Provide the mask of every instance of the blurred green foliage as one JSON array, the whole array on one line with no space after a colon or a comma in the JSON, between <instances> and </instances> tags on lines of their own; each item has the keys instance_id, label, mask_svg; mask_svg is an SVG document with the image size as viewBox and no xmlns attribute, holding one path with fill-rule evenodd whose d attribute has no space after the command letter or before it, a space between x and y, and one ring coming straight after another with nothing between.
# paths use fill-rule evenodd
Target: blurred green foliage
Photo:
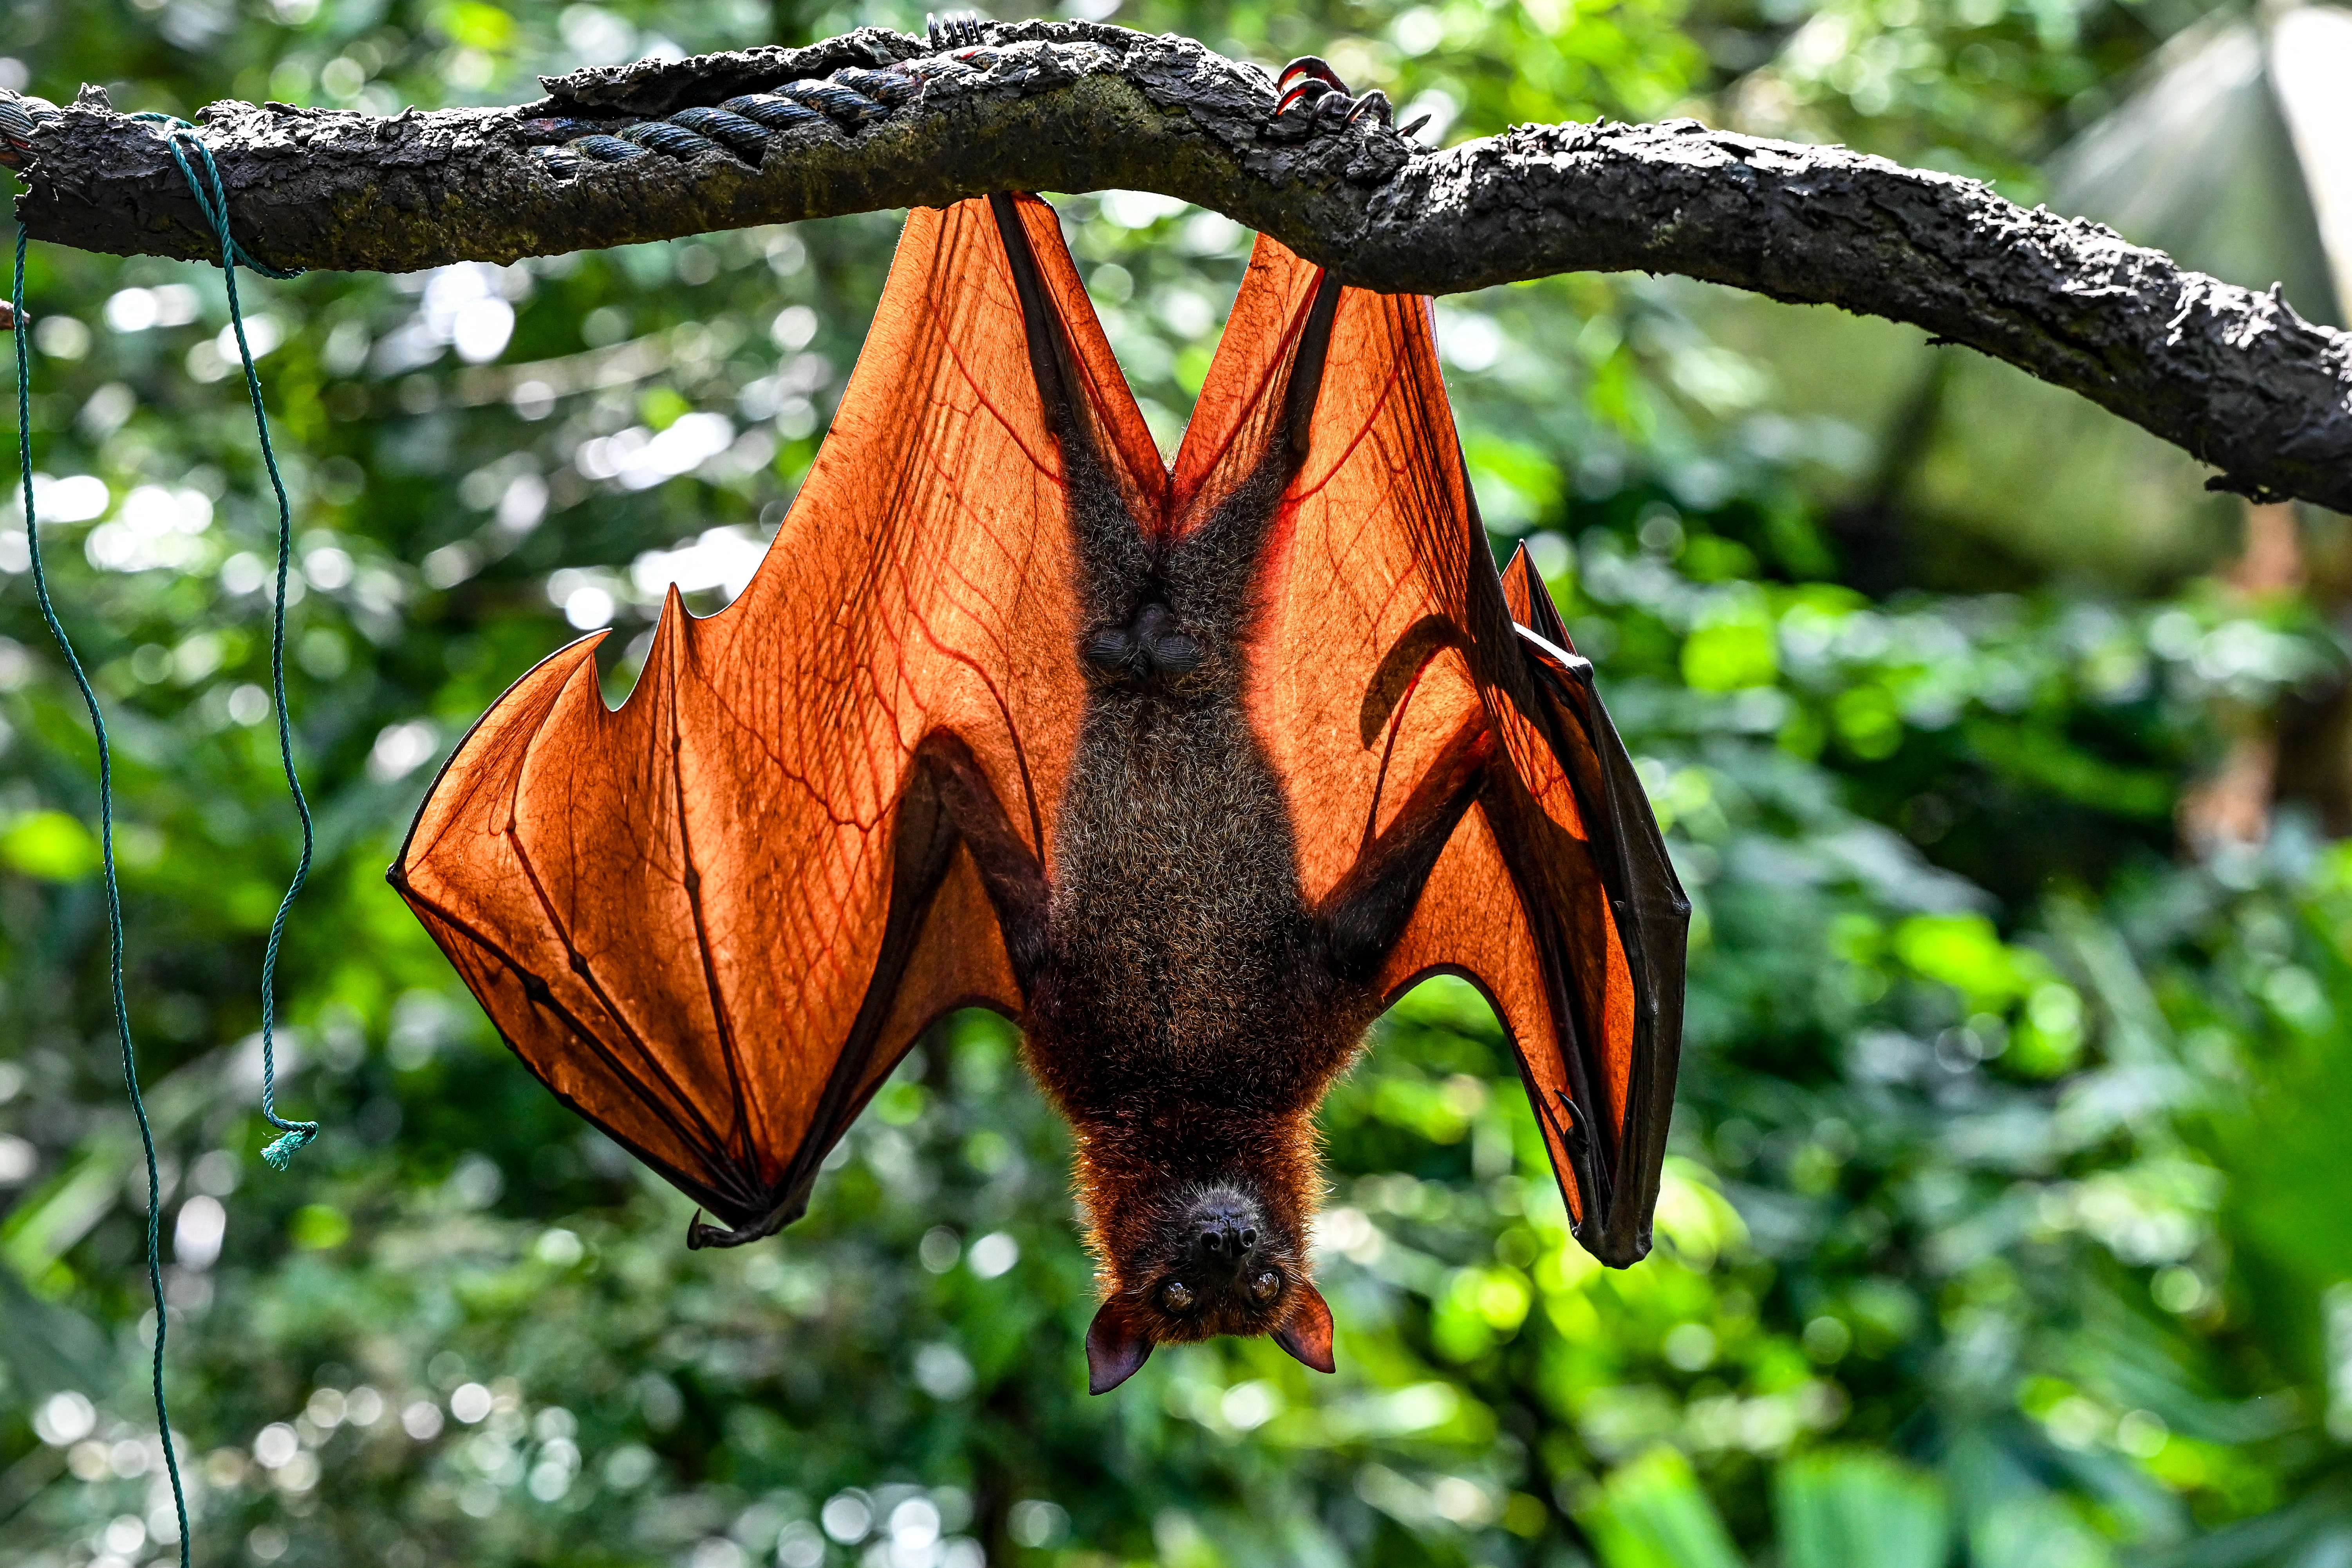
<instances>
[{"instance_id":1,"label":"blurred green foliage","mask_svg":"<svg viewBox=\"0 0 2352 1568\"><path fill-rule=\"evenodd\" d=\"M1807 372L1739 356L1698 329L1676 285L1588 275L1442 302L1438 321L1486 514L1529 546L1604 681L1696 902L1685 1081L1652 1259L1612 1274L1578 1251L1494 1020L1466 987L1433 982L1404 1002L1326 1110L1333 1193L1318 1239L1342 1371L1318 1381L1262 1341L1168 1351L1112 1399L1081 1393L1091 1279L1066 1204L1066 1142L994 1020L959 1019L911 1058L832 1161L809 1216L774 1243L689 1254L685 1204L555 1104L505 1053L380 875L436 760L506 683L578 629L610 624L617 698L672 577L707 611L741 582L792 494L858 345L897 227L892 214L488 268L251 284L246 294L301 531L291 699L321 850L287 945L285 1103L328 1129L284 1175L256 1159L259 945L296 845L266 722L268 492L231 369L216 271L35 248L33 425L51 570L116 728L134 1023L163 1149L175 1412L206 1563L1056 1564L1523 1564L1678 1568L2334 1562L2352 1540L2352 1195L2332 1166L2352 1081L2339 1013L2352 991L2352 853L2284 820L2267 848L2187 863L2171 826L2183 779L2217 754L2216 718L2340 679L2343 649L2315 614L2192 583L2145 600L2071 584L2011 595L1861 594L1802 478L1856 459L1851 430L1775 415L1772 388ZM120 1568L169 1554L170 1516L144 1400L143 1185L107 1019L89 736L32 609L20 527L0 541L0 1563ZM1311 49L1461 138L1523 120L1700 113L1992 175L2031 196L2033 161L2187 15L2178 0L1555 0L1518 6L1131 3L1116 15L1271 64ZM100 80L120 107L186 112L225 95L356 106L518 101L541 69L824 34L914 11L733 0L511 8L478 0L20 0L0 16L0 71L53 98ZM1089 284L1159 436L1179 434L1249 241L1230 221L1145 195L1062 202Z\"/></svg>"}]
</instances>

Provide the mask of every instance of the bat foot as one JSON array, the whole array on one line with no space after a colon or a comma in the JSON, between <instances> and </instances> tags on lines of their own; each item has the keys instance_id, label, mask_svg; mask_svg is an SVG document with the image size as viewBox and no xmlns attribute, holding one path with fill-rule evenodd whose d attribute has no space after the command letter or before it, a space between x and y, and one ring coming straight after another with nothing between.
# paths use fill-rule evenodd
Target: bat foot
<instances>
[{"instance_id":1,"label":"bat foot","mask_svg":"<svg viewBox=\"0 0 2352 1568\"><path fill-rule=\"evenodd\" d=\"M982 32L983 19L976 11L952 12L943 17L926 14L927 38L934 52L981 46L985 41Z\"/></svg>"},{"instance_id":2,"label":"bat foot","mask_svg":"<svg viewBox=\"0 0 2352 1568\"><path fill-rule=\"evenodd\" d=\"M1346 129L1369 119L1396 134L1409 136L1427 121L1429 116L1419 116L1400 131L1395 127L1391 102L1383 91L1375 89L1351 96L1344 80L1319 57L1305 56L1289 62L1276 80L1277 101L1268 125L1289 133L1288 139L1305 139L1326 128Z\"/></svg>"}]
</instances>

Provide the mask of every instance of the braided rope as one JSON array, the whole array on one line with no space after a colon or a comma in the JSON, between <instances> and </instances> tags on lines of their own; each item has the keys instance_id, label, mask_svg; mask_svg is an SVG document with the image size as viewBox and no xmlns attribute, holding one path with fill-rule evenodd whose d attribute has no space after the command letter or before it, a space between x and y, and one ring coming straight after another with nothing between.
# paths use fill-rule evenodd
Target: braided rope
<instances>
[{"instance_id":1,"label":"braided rope","mask_svg":"<svg viewBox=\"0 0 2352 1568\"><path fill-rule=\"evenodd\" d=\"M561 178L574 178L594 164L624 164L655 154L684 162L713 154L758 166L778 133L828 125L851 133L880 122L919 98L928 79L994 65L999 56L983 43L982 23L974 16L959 14L926 20L930 42L942 54L879 69L845 66L823 79L801 79L710 106L692 106L659 119L615 124L580 117L541 117L522 122L520 130L544 167ZM45 99L0 94L0 168L22 168L35 131L60 111ZM181 121L147 111L131 117L168 125L171 148L210 226L226 237L226 205L216 200L222 184L210 153L191 132L186 140L204 163L214 191L206 193L180 148ZM282 279L296 275L269 268L227 238L236 262L265 276Z\"/></svg>"},{"instance_id":2,"label":"braided rope","mask_svg":"<svg viewBox=\"0 0 2352 1568\"><path fill-rule=\"evenodd\" d=\"M13 95L0 98L0 166L14 170L23 167L33 134L42 123L58 117L59 111L55 105L41 98Z\"/></svg>"},{"instance_id":3,"label":"braided rope","mask_svg":"<svg viewBox=\"0 0 2352 1568\"><path fill-rule=\"evenodd\" d=\"M885 69L843 67L824 79L801 79L759 92L732 97L715 106L691 106L660 119L617 124L572 117L545 117L523 122L522 134L541 143L534 151L546 168L562 179L575 177L594 164L625 164L655 155L686 162L713 154L758 167L778 134L827 125L852 133L881 121L919 99L929 78L994 63L993 51L973 46L943 58L908 62Z\"/></svg>"}]
</instances>

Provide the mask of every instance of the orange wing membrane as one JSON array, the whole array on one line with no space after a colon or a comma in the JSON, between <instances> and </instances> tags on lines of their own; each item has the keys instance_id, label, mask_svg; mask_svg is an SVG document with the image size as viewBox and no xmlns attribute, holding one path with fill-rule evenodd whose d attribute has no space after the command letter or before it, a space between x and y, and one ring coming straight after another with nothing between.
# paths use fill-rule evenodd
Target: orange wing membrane
<instances>
[{"instance_id":1,"label":"orange wing membrane","mask_svg":"<svg viewBox=\"0 0 2352 1568\"><path fill-rule=\"evenodd\" d=\"M1326 898L1416 797L1489 736L1484 786L1448 841L1381 980L1391 1000L1433 972L1462 973L1489 995L1509 1033L1582 1244L1607 1263L1628 1264L1647 1253L1677 1059L1687 907L1633 768L1542 584L1520 554L1499 577L1470 491L1438 365L1427 300L1339 289L1302 468L1286 493L1259 578L1262 610L1250 694L1256 731L1286 781L1307 896ZM1323 287L1322 271L1261 237L1172 478L1171 527L1198 526L1250 471L1286 414L1274 392L1314 370L1298 363Z\"/></svg>"},{"instance_id":2,"label":"orange wing membrane","mask_svg":"<svg viewBox=\"0 0 2352 1568\"><path fill-rule=\"evenodd\" d=\"M1072 550L1058 451L1033 370L1007 249L985 201L913 213L833 429L757 577L732 606L698 621L672 595L634 694L616 712L603 702L593 637L558 652L516 683L459 746L429 795L390 875L519 1054L549 1088L721 1217L730 1232L697 1224L697 1243L748 1240L798 1217L823 1157L919 1034L949 1009L977 1004L1016 1014L1022 993L971 848L950 833L922 754L945 748L996 797L1019 854L1043 863L1085 691L1073 647ZM1032 199L1016 209L1061 321L1097 447L1118 486L1156 511L1166 476L1094 318L1049 210Z\"/></svg>"}]
</instances>

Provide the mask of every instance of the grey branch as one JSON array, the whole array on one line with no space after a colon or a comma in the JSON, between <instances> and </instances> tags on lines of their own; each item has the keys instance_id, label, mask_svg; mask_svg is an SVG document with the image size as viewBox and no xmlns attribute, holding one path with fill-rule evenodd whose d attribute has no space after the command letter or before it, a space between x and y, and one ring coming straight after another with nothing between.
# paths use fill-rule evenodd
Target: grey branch
<instances>
[{"instance_id":1,"label":"grey branch","mask_svg":"<svg viewBox=\"0 0 2352 1568\"><path fill-rule=\"evenodd\" d=\"M2190 271L2098 226L2009 204L1981 184L1854 153L1711 131L1698 123L1527 126L1438 152L1418 146L1368 116L1351 124L1297 111L1276 121L1273 78L1190 40L1087 23L984 24L985 47L935 50L924 39L871 27L801 49L772 47L549 78L546 100L512 109L363 114L226 101L205 110L201 135L218 161L238 242L278 268L407 270L467 258L499 261L756 225L955 200L994 190L1147 189L1213 208L1370 289L1439 294L1582 269L1672 273L1913 323L2084 395L2219 468L2216 488L2352 510L2352 336L2303 321L2284 300ZM218 247L154 125L118 114L90 89L22 142L20 216L35 237L93 250L214 259ZM803 115L748 146L691 137L647 153L594 143L626 162L601 163L549 147L846 68L887 69L896 89L868 117Z\"/></svg>"}]
</instances>

